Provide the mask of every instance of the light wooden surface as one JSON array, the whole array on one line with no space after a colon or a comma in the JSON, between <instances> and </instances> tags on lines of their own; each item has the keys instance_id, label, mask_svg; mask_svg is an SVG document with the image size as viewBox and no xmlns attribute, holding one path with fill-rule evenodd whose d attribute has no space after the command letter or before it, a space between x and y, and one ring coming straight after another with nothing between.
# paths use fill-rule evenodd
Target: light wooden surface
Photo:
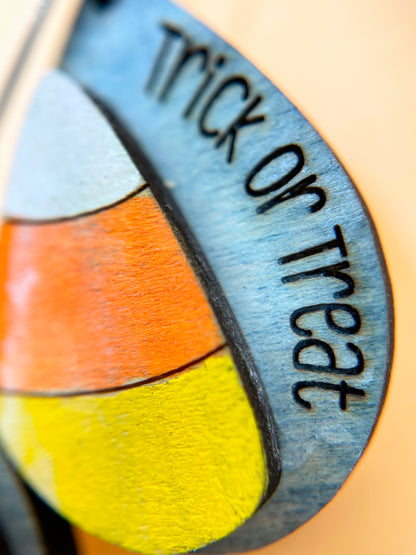
<instances>
[{"instance_id":1,"label":"light wooden surface","mask_svg":"<svg viewBox=\"0 0 416 555\"><path fill-rule=\"evenodd\" d=\"M348 553L355 547L357 553L413 553L414 547L411 532L415 486L413 473L414 447L414 405L412 388L415 384L412 339L414 305L413 288L415 269L413 250L414 232L411 215L414 208L414 159L412 151L416 127L413 99L415 95L415 76L412 70L415 53L414 32L415 17L413 3L402 2L399 8L391 4L353 1L341 7L330 2L265 2L247 3L237 2L186 2L188 7L235 45L275 82L302 110L333 147L357 182L375 219L384 248L395 294L397 326L395 363L387 404L375 436L363 459L336 499L310 522L295 533L263 551L286 553ZM93 553L93 541L83 539L86 549Z\"/></svg>"}]
</instances>

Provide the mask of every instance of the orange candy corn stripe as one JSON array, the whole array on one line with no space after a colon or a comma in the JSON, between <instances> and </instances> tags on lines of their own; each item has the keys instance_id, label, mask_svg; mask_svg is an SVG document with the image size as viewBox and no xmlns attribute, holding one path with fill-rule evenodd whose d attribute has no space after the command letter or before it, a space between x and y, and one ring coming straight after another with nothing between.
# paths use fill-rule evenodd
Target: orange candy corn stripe
<instances>
[{"instance_id":1,"label":"orange candy corn stripe","mask_svg":"<svg viewBox=\"0 0 416 555\"><path fill-rule=\"evenodd\" d=\"M5 224L0 245L1 288L0 309L0 337L1 343L0 382L2 389L26 392L92 391L118 387L164 374L200 358L221 345L224 341L211 309L187 260L155 200L145 192L109 210L63 222L43 224Z\"/></svg>"}]
</instances>

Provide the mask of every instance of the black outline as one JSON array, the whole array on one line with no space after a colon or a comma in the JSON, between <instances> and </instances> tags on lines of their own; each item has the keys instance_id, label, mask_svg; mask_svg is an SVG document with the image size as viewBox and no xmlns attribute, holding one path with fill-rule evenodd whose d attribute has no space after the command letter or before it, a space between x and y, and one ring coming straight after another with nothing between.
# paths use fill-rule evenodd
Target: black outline
<instances>
[{"instance_id":1,"label":"black outline","mask_svg":"<svg viewBox=\"0 0 416 555\"><path fill-rule=\"evenodd\" d=\"M4 222L8 224L25 225L43 225L64 223L68 221L71 221L97 214L104 211L115 207L129 200L142 192L150 186L146 183L145 183L136 189L128 194L124 197L109 204L90 211L83 212L70 216L66 216L50 219L21 218L11 217L5 217Z\"/></svg>"},{"instance_id":2,"label":"black outline","mask_svg":"<svg viewBox=\"0 0 416 555\"><path fill-rule=\"evenodd\" d=\"M331 142L327 140L324 133L320 130L316 124L309 123L315 129L338 163L343 170L358 201L361 205L369 226L375 247L378 260L382 274L384 285L384 292L386 297L386 301L388 328L388 332L386 364L384 368L384 382L380 397L380 402L376 413L374 419L373 425L363 446L362 451L365 449L372 437L386 399L387 388L389 383L393 359L395 336L395 322L393 306L393 296L385 259L382 250L376 227L369 211L358 189L343 165L340 164L339 157L330 146ZM234 49L230 47L231 52L237 53L248 67L255 67L247 59ZM219 546L228 546L228 551L236 551L235 546L227 545L227 539L219 541ZM256 75L260 75L268 84L272 85L271 81L265 77L256 67ZM317 509L315 514L319 513L323 506L327 505L333 498L335 494ZM360 457L359 455L349 471L353 470ZM196 18L192 18L192 24L197 23L202 26ZM345 481L345 479L338 484L337 491ZM293 527L287 531L285 535L289 534L293 529ZM210 30L213 36L218 37L218 35ZM184 10L179 9L179 13L184 13ZM256 541L257 548L259 548L259 541ZM279 90L274 84L273 88ZM292 106L296 106L292 100ZM297 524L296 529L301 525ZM222 552L220 547L218 552Z\"/></svg>"},{"instance_id":3,"label":"black outline","mask_svg":"<svg viewBox=\"0 0 416 555\"><path fill-rule=\"evenodd\" d=\"M123 124L110 108L89 89L84 89L104 115L152 191L187 257L202 286L205 291L226 339L233 357L245 390L251 403L262 436L268 472L268 484L261 503L257 510L272 496L280 481L282 469L277 427L266 391L252 355L234 314L198 242L172 196L146 155L142 147L129 131L127 125Z\"/></svg>"},{"instance_id":4,"label":"black outline","mask_svg":"<svg viewBox=\"0 0 416 555\"><path fill-rule=\"evenodd\" d=\"M67 390L35 391L27 391L7 389L2 389L2 394L6 395L16 395L27 398L65 398L119 392L151 384L171 377L197 365L218 352L229 347L227 343L223 343L197 358L185 364L173 369L169 370L162 374L145 379L135 381L118 386L99 389L79 390Z\"/></svg>"},{"instance_id":5,"label":"black outline","mask_svg":"<svg viewBox=\"0 0 416 555\"><path fill-rule=\"evenodd\" d=\"M258 538L252 542L250 549L259 549L281 538L285 537L316 516L335 496L355 467L372 438L386 400L389 383L391 375L394 356L395 332L394 298L386 261L383 252L377 229L370 212L358 188L338 156L324 132L312 120L305 117L303 111L299 109L295 101L284 95L290 102L293 108L301 114L330 152L338 165L342 170L358 202L361 206L369 226L382 276L386 301L387 321L386 361L383 369L384 381L381 388L378 409L375 413L373 423L366 440L362 446L361 452L351 466L347 475L337 485L335 492L328 498L327 494L321 494L325 501L320 503L313 515L304 520L295 519L297 523L290 525L282 536L274 535L274 539L269 539L272 533L270 526L262 526L266 537L262 540ZM272 96L277 91L283 94L278 86L269 79L252 63L246 57L233 47L220 35L202 23L195 17L190 15L182 8L177 7L178 13L189 15L190 23L209 32L211 36L225 43L231 53L237 55L240 60L244 62L245 67L254 70L257 77L259 77L273 89ZM241 551L241 538L245 538L244 533L241 537L237 530L233 536L237 537L237 542L229 542L227 537L215 542L214 553L227 553ZM282 112L282 114L292 110L291 108ZM313 206L309 208L309 212L313 212ZM197 551L205 552L204 548Z\"/></svg>"},{"instance_id":6,"label":"black outline","mask_svg":"<svg viewBox=\"0 0 416 555\"><path fill-rule=\"evenodd\" d=\"M39 392L2 389L3 394L42 398L73 397L95 394L104 394L138 387L170 377L200 362L212 354L228 346L231 352L246 392L252 406L262 436L268 472L268 484L261 505L273 494L279 483L282 469L277 428L266 391L246 341L228 302L194 235L177 207L173 198L135 140L109 109L90 91L84 90L104 115L145 181L144 185L113 203L88 212L66 217L51 219L30 219L6 218L7 223L26 225L39 225L63 223L92 215L114 207L134 197L149 187L167 219L178 241L186 255L210 302L227 342L205 355L182 366L155 377L117 387L98 390Z\"/></svg>"}]
</instances>

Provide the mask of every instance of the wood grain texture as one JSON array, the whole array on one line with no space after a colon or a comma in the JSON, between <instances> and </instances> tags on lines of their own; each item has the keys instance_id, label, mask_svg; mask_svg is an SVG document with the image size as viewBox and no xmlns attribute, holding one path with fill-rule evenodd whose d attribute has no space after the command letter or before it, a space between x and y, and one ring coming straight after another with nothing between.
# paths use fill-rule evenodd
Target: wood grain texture
<instances>
[{"instance_id":1,"label":"wood grain texture","mask_svg":"<svg viewBox=\"0 0 416 555\"><path fill-rule=\"evenodd\" d=\"M189 262L177 237L147 185L125 198L126 185L145 182L105 118L77 86L59 73L47 76L41 86L25 128L20 169L11 182L16 218L5 224L0 245L2 274L1 366L3 396L0 402L0 434L12 459L25 478L56 510L83 528L107 540L146 553L172 553L193 550L227 535L252 515L265 498L275 477L270 475L262 427L242 380L210 305ZM77 128L94 142L96 133L108 138L98 137L92 157L65 175L66 185L59 189L61 164L48 164L46 155L38 166L31 164L46 144L36 140L37 135L48 131L51 121L43 128L38 115L53 100L56 123L60 128L50 155L57 154L64 167L71 165L75 149L65 149L67 140L76 140L72 131ZM31 203L32 187L22 184L33 175L36 182L36 207ZM96 168L98 188L92 168L102 157L104 165ZM108 206L108 191L117 201ZM62 86L70 97L62 101ZM105 188L115 178L114 190ZM68 102L74 108L67 113ZM103 196L98 194L104 182ZM71 194L78 198L71 204Z\"/></svg>"},{"instance_id":2,"label":"wood grain texture","mask_svg":"<svg viewBox=\"0 0 416 555\"><path fill-rule=\"evenodd\" d=\"M112 113L121 127L125 124L134 140L142 142L161 179L155 187L173 211L178 211L195 236L241 328L265 386L278 425L283 453L283 478L272 499L235 536L211 549L222 552L257 547L284 535L315 514L336 492L361 454L376 421L384 397L391 358L391 301L383 260L370 219L354 187L326 145L290 103L245 61L201 26L165 2L157 1L143 12L140 34L132 25L138 4L127 0L102 12L95 4L87 3L62 66L89 88ZM107 57L109 47L115 56ZM132 58L132 50L141 54Z\"/></svg>"},{"instance_id":3,"label":"wood grain texture","mask_svg":"<svg viewBox=\"0 0 416 555\"><path fill-rule=\"evenodd\" d=\"M224 344L224 339L208 302L177 240L152 196L145 192L115 207L94 214L55 224L8 224L4 226L0 244L2 277L0 323L2 350L0 365L1 386L6 390L50 394L102 390L134 383L171 372L204 357Z\"/></svg>"},{"instance_id":4,"label":"wood grain texture","mask_svg":"<svg viewBox=\"0 0 416 555\"><path fill-rule=\"evenodd\" d=\"M228 351L224 351L206 360L200 365L167 380L115 393L63 398L45 398L2 396L0 402L0 430L6 447L23 474L53 506L82 528L115 543L143 553L173 553L189 551L226 535L238 526L257 509L267 486L267 472L261 439L255 417Z\"/></svg>"},{"instance_id":5,"label":"wood grain texture","mask_svg":"<svg viewBox=\"0 0 416 555\"><path fill-rule=\"evenodd\" d=\"M125 125L159 173L161 186L173 201L196 238L235 315L259 371L278 426L283 465L282 479L272 499L229 539L209 548L217 553L257 548L286 535L314 515L333 497L358 460L372 432L385 396L391 362L392 344L392 318L390 290L385 267L372 222L354 186L327 145L291 103L273 85L236 52L200 24L164 0L149 3L128 0L110 5L104 13L87 1L61 67L86 86L110 109L120 125ZM307 310L299 323L302 331L292 326L293 316ZM140 24L133 18L138 9L141 13ZM339 229L342 242L334 244ZM361 324L353 318L357 309ZM324 310L330 310L335 324ZM115 56L106 56L109 48Z\"/></svg>"},{"instance_id":6,"label":"wood grain texture","mask_svg":"<svg viewBox=\"0 0 416 555\"><path fill-rule=\"evenodd\" d=\"M415 405L412 398L415 384L413 342L415 261L414 236L415 158L413 154L416 118L414 98L416 93L416 75L414 71L415 33L415 3L411 0L404 0L400 5L382 0L376 6L370 1L352 0L347 3L335 3L328 0L286 2L282 0L237 1L205 0L177 1L208 24L250 59L295 102L324 135L354 177L372 212L383 243L395 293L397 321L397 341L392 382L386 404L374 437L360 462L336 499L311 521L283 540L264 549L262 553L350 554L352 542L361 552L382 554L414 553L414 509L415 487L414 472L415 446L414 435ZM13 10L21 20L24 3L32 5L33 1L4 1L0 3L2 27L9 30L9 45L17 35L8 14ZM83 533L78 550L84 555L127 553L102 542L96 544L93 537ZM7 142L3 133L2 146Z\"/></svg>"}]
</instances>

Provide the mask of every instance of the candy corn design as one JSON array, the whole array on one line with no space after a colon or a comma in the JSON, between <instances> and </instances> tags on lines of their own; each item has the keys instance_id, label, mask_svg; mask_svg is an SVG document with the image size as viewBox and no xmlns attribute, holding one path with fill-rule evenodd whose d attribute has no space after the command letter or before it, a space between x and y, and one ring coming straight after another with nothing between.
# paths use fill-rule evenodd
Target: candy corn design
<instances>
[{"instance_id":1,"label":"candy corn design","mask_svg":"<svg viewBox=\"0 0 416 555\"><path fill-rule=\"evenodd\" d=\"M8 216L1 236L0 369L0 432L9 455L30 484L59 512L82 528L109 541L146 553L169 553L190 551L227 535L251 516L264 500L269 482L264 440L250 399L242 383L238 362L218 322L206 292L202 289L182 240L168 222L148 183L143 179L103 115L82 90L61 73L46 75L37 93L24 132L15 175L7 198Z\"/></svg>"}]
</instances>

